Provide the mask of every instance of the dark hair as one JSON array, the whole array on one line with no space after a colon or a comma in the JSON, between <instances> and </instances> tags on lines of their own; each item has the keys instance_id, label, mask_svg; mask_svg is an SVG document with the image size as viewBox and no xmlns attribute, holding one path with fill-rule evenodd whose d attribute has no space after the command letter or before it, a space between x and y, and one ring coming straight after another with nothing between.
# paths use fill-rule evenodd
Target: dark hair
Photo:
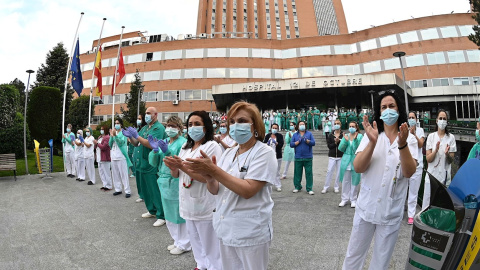
<instances>
[{"instance_id":1,"label":"dark hair","mask_svg":"<svg viewBox=\"0 0 480 270\"><path fill-rule=\"evenodd\" d=\"M274 125L276 125L278 129L279 125L277 123L273 123L271 126L272 129Z\"/></svg>"},{"instance_id":2,"label":"dark hair","mask_svg":"<svg viewBox=\"0 0 480 270\"><path fill-rule=\"evenodd\" d=\"M104 135L108 135L109 133L109 128L108 127L104 125L105 126L101 126L101 130L105 131L104 132Z\"/></svg>"},{"instance_id":3,"label":"dark hair","mask_svg":"<svg viewBox=\"0 0 480 270\"><path fill-rule=\"evenodd\" d=\"M379 134L384 131L384 124L383 120L380 119L381 114L380 109L381 102L383 98L389 96L393 97L397 105L398 111L399 116L397 122L399 128L401 124L408 122L408 116L407 116L404 104L399 98L396 93L395 90L388 90L386 91L381 91L377 97L374 103L374 121L376 121Z\"/></svg>"},{"instance_id":4,"label":"dark hair","mask_svg":"<svg viewBox=\"0 0 480 270\"><path fill-rule=\"evenodd\" d=\"M115 124L115 121L119 121L120 124L122 128L124 127L123 122L124 121L120 118L116 118L114 121Z\"/></svg>"},{"instance_id":5,"label":"dark hair","mask_svg":"<svg viewBox=\"0 0 480 270\"><path fill-rule=\"evenodd\" d=\"M447 112L443 109L439 109L437 115L436 119L438 119L439 114L442 112L444 112L447 118L448 121L448 116ZM449 135L448 127L449 126L445 127L445 134L448 135ZM434 131L435 130L436 133L438 130L438 124L436 121L435 127Z\"/></svg>"},{"instance_id":6,"label":"dark hair","mask_svg":"<svg viewBox=\"0 0 480 270\"><path fill-rule=\"evenodd\" d=\"M300 122L301 124L303 122L305 126L305 131L307 131L306 122L302 120L301 120L297 123L299 124L295 126L295 130L298 131L299 131Z\"/></svg>"},{"instance_id":7,"label":"dark hair","mask_svg":"<svg viewBox=\"0 0 480 270\"><path fill-rule=\"evenodd\" d=\"M213 124L211 119L208 114L204 111L193 111L188 117L186 122L187 126L187 130L189 127L188 128L189 119L193 116L197 116L201 118L203 123L206 130L204 138L204 142L201 144L204 144L209 141L213 140L214 133ZM187 142L184 147L183 149L188 149L193 147L195 143L195 142L188 134Z\"/></svg>"},{"instance_id":8,"label":"dark hair","mask_svg":"<svg viewBox=\"0 0 480 270\"><path fill-rule=\"evenodd\" d=\"M138 114L141 116L142 120L141 120L142 122L139 128L140 129L144 127L144 126L148 124L145 122L145 115L144 113L140 113L142 114ZM138 120L138 115L137 118Z\"/></svg>"},{"instance_id":9,"label":"dark hair","mask_svg":"<svg viewBox=\"0 0 480 270\"><path fill-rule=\"evenodd\" d=\"M354 125L355 125L357 133L358 132L360 132L359 124L355 121L350 121L348 125L349 127L352 122Z\"/></svg>"},{"instance_id":10,"label":"dark hair","mask_svg":"<svg viewBox=\"0 0 480 270\"><path fill-rule=\"evenodd\" d=\"M417 116L415 111L409 111L409 112L407 116L408 119L408 116L410 113L413 113L415 117L416 120L417 118Z\"/></svg>"}]
</instances>

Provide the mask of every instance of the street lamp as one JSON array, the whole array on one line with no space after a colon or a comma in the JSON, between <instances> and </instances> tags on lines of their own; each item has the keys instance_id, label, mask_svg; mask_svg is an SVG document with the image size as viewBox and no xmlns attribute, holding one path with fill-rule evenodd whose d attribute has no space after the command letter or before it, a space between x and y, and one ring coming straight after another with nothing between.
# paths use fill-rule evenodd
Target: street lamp
<instances>
[{"instance_id":1,"label":"street lamp","mask_svg":"<svg viewBox=\"0 0 480 270\"><path fill-rule=\"evenodd\" d=\"M474 80L475 89L477 97L477 102L476 101L478 108L478 114L480 118L480 104L478 104L479 101L478 96L477 86L476 86L478 81L476 80ZM477 110L475 107L475 112L477 112Z\"/></svg>"},{"instance_id":2,"label":"street lamp","mask_svg":"<svg viewBox=\"0 0 480 270\"><path fill-rule=\"evenodd\" d=\"M24 119L24 151L25 163L26 175L30 174L29 173L28 168L27 154L26 143L26 120L27 106L28 94L30 75L35 72L32 70L27 70L28 76L27 86L25 89L25 100Z\"/></svg>"},{"instance_id":3,"label":"street lamp","mask_svg":"<svg viewBox=\"0 0 480 270\"><path fill-rule=\"evenodd\" d=\"M369 90L368 92L371 96L372 110L372 112L374 107L373 94L376 92L374 90Z\"/></svg>"},{"instance_id":4,"label":"street lamp","mask_svg":"<svg viewBox=\"0 0 480 270\"><path fill-rule=\"evenodd\" d=\"M393 53L393 56L398 57L400 62L401 69L403 78L403 85L405 101L406 110L407 116L409 112L408 98L407 95L407 91L405 77L403 65L401 58L401 57L406 55L406 53L402 51L397 52Z\"/></svg>"}]
</instances>

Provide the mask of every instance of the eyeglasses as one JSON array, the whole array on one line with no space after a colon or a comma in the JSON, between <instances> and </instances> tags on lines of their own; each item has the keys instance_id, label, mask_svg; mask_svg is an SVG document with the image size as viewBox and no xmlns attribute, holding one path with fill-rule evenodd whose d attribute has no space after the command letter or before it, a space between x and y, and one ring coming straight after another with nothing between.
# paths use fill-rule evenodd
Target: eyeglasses
<instances>
[{"instance_id":1,"label":"eyeglasses","mask_svg":"<svg viewBox=\"0 0 480 270\"><path fill-rule=\"evenodd\" d=\"M385 90L377 92L377 95L381 96L382 95L386 93L388 93L395 94L395 90L391 89L389 90Z\"/></svg>"}]
</instances>

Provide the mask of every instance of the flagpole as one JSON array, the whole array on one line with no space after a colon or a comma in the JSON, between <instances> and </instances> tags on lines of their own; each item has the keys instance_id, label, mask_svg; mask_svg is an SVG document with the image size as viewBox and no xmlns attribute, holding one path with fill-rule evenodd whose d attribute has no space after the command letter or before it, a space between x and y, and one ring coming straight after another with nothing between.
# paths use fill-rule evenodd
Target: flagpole
<instances>
[{"instance_id":1,"label":"flagpole","mask_svg":"<svg viewBox=\"0 0 480 270\"><path fill-rule=\"evenodd\" d=\"M103 18L103 21L96 49L96 52L94 62L94 66L92 69L92 76L90 93L89 108L88 125L90 128L91 120L91 113L92 105L91 107L92 101L93 84L95 71L95 66L96 60L98 56L100 44L101 39L104 25L106 18Z\"/></svg>"},{"instance_id":2,"label":"flagpole","mask_svg":"<svg viewBox=\"0 0 480 270\"><path fill-rule=\"evenodd\" d=\"M68 81L70 70L71 63L72 61L74 48L78 33L78 31L84 12L81 12L81 15L78 23L73 41L71 52L69 58L69 63L68 63L66 76L64 89L63 106L62 117L63 115L62 122L62 126L61 130L62 134L63 134L65 126L65 110ZM64 157L64 172L66 172L65 159ZM62 150L64 156L64 144L62 144Z\"/></svg>"},{"instance_id":3,"label":"flagpole","mask_svg":"<svg viewBox=\"0 0 480 270\"><path fill-rule=\"evenodd\" d=\"M115 98L114 98L116 90L116 79L119 63L119 59L120 51L122 44L123 31L125 27L126 26L122 26L121 34L120 36L119 47L117 53L117 60L115 72L113 79L113 84L112 103L112 129L114 129L114 122L115 124L114 114Z\"/></svg>"}]
</instances>

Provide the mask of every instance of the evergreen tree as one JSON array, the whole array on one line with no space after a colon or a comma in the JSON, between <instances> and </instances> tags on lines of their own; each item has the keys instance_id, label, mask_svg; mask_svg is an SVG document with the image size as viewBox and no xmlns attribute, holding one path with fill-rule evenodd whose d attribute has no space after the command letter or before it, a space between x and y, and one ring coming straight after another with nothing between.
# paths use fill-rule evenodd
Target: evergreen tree
<instances>
[{"instance_id":1,"label":"evergreen tree","mask_svg":"<svg viewBox=\"0 0 480 270\"><path fill-rule=\"evenodd\" d=\"M72 124L72 131L76 132L76 130L83 129L88 126L88 119L89 105L90 97L86 95L83 95L73 100L68 113L66 116L66 124L68 123ZM95 105L92 99L92 116L93 116Z\"/></svg>"},{"instance_id":2,"label":"evergreen tree","mask_svg":"<svg viewBox=\"0 0 480 270\"><path fill-rule=\"evenodd\" d=\"M474 33L469 35L468 38L479 47L480 47L480 26L479 28L480 23L480 13L479 15L480 9L480 0L469 0L472 10L473 14L472 17L479 25L474 25L473 27Z\"/></svg>"},{"instance_id":3,"label":"evergreen tree","mask_svg":"<svg viewBox=\"0 0 480 270\"><path fill-rule=\"evenodd\" d=\"M125 119L131 123L136 123L137 116L138 96L142 97L144 90L144 85L143 85L139 74L139 70L137 68L135 75L135 80L131 83L129 95L128 93L126 97L127 110L121 107L121 111L123 115L123 119ZM144 114L146 110L146 106L144 101L140 101L140 114Z\"/></svg>"},{"instance_id":4,"label":"evergreen tree","mask_svg":"<svg viewBox=\"0 0 480 270\"><path fill-rule=\"evenodd\" d=\"M19 94L20 94L20 97L17 105L18 111L19 112L23 114L24 113L25 97L25 89L26 85L20 80L17 78L14 79L14 80L9 83L11 85L17 89Z\"/></svg>"}]
</instances>

